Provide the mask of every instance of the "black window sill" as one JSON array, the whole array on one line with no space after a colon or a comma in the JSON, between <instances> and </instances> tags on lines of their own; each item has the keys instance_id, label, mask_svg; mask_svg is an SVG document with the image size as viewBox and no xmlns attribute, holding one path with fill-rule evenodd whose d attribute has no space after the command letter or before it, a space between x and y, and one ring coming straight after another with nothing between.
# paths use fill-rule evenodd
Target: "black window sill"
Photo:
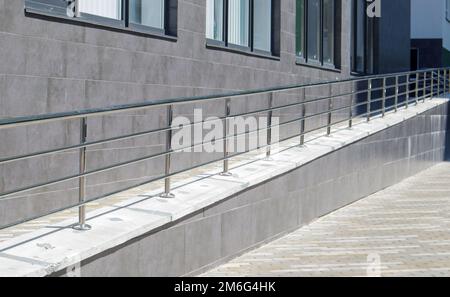
<instances>
[{"instance_id":1,"label":"black window sill","mask_svg":"<svg viewBox=\"0 0 450 297\"><path fill-rule=\"evenodd\" d=\"M273 60L278 61L280 61L280 57L272 55L272 54L259 51L252 51L248 48L233 45L227 46L222 42L211 40L207 40L206 45L208 49L224 51L246 55L260 58Z\"/></svg>"},{"instance_id":2,"label":"black window sill","mask_svg":"<svg viewBox=\"0 0 450 297\"><path fill-rule=\"evenodd\" d=\"M297 57L296 61L296 65L308 67L316 69L329 71L337 73L341 73L341 69L337 68L336 67L329 64L322 64L318 62L306 62L305 59L301 58L302 57Z\"/></svg>"},{"instance_id":3,"label":"black window sill","mask_svg":"<svg viewBox=\"0 0 450 297\"><path fill-rule=\"evenodd\" d=\"M179 39L176 36L168 35L162 30L150 27L146 28L143 26L137 26L125 27L123 22L118 20L102 19L101 17L95 18L72 18L62 14L43 11L31 8L25 8L25 16L30 17L75 25L107 30L116 32L120 32L130 34L146 37L150 37L175 42Z\"/></svg>"}]
</instances>

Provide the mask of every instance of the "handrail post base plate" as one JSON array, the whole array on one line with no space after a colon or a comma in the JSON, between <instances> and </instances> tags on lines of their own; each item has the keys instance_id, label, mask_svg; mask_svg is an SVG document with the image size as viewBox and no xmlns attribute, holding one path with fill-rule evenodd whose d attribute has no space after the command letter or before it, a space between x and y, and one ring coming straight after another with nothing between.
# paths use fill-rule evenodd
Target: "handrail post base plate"
<instances>
[{"instance_id":1,"label":"handrail post base plate","mask_svg":"<svg viewBox=\"0 0 450 297\"><path fill-rule=\"evenodd\" d=\"M77 224L73 226L72 229L79 231L88 231L92 229L92 227L90 225L86 224Z\"/></svg>"},{"instance_id":2,"label":"handrail post base plate","mask_svg":"<svg viewBox=\"0 0 450 297\"><path fill-rule=\"evenodd\" d=\"M161 198L167 199L171 199L175 198L175 195L172 193L164 193L159 196Z\"/></svg>"}]
</instances>

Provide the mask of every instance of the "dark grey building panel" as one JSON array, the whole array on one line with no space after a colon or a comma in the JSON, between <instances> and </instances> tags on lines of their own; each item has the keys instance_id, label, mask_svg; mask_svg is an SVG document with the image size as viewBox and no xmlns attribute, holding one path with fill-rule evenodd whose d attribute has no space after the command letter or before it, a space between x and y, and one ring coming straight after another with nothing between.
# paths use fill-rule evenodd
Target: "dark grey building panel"
<instances>
[{"instance_id":1,"label":"dark grey building panel","mask_svg":"<svg viewBox=\"0 0 450 297\"><path fill-rule=\"evenodd\" d=\"M377 69L376 73L387 73L394 72L409 71L410 67L410 39L411 25L410 21L411 17L411 5L410 0L382 0L382 17L377 19L378 25L378 30L377 35L378 43L375 52L375 68Z\"/></svg>"},{"instance_id":2,"label":"dark grey building panel","mask_svg":"<svg viewBox=\"0 0 450 297\"><path fill-rule=\"evenodd\" d=\"M443 39L411 39L411 47L418 50L418 64L419 68L430 68L441 67L443 64Z\"/></svg>"},{"instance_id":3,"label":"dark grey building panel","mask_svg":"<svg viewBox=\"0 0 450 297\"><path fill-rule=\"evenodd\" d=\"M349 73L347 52L349 24L343 19L341 58L341 73L295 65L295 0L281 1L280 61L245 55L231 52L207 49L205 37L205 3L179 0L178 5L178 39L173 41L96 28L83 25L38 18L24 15L24 1L9 1L1 11L0 36L1 45L0 52L1 58L0 73L19 76L22 86L28 85L35 77L44 78L35 88L53 92L53 87L46 80L50 78L58 78L62 80L58 87L68 97L72 98L69 106L59 102L49 105L43 104L27 111L27 98L8 93L5 104L12 102L25 106L18 112L10 112L7 116L14 116L112 105L167 97L195 95L233 90L238 90L347 77ZM33 101L45 102L49 96L48 91L35 94ZM74 89L71 83L63 84L68 80L80 80L84 86L84 90ZM343 1L344 15L348 1Z\"/></svg>"},{"instance_id":4,"label":"dark grey building panel","mask_svg":"<svg viewBox=\"0 0 450 297\"><path fill-rule=\"evenodd\" d=\"M51 17L24 11L25 0L17 1L0 0L0 117L11 117L77 110L176 97L183 97L275 86L332 80L350 77L351 4L350 0L335 0L337 11L335 61L339 69L332 70L296 64L296 0L280 0L274 7L276 13L274 39L274 57L265 57L206 46L206 1L178 0L176 5L170 0L171 10L177 9L177 20L171 19L165 37L131 32L126 29L108 28L58 17ZM6 157L16 154L24 154L76 144L79 140L79 122L69 121L60 124L4 130L0 130L0 157ZM77 150L60 156L0 165L0 192L45 181L51 178L75 174L78 168ZM0 225L63 206L77 201L76 180L69 183L51 187L35 194L26 193L14 202L0 202ZM147 111L88 119L88 141L154 129L165 125L165 109L153 109ZM152 138L143 138L95 147L88 151L89 170L159 152L164 148L165 135L157 135ZM160 175L163 169L163 159L157 159L88 178L88 196L93 197L141 182L146 179ZM405 24L400 31L382 40L383 50L394 41L398 44L399 51L394 51L395 61L383 54L379 63L387 63L386 71L398 71L404 68L402 40L410 36ZM383 30L396 31L389 27L396 21L409 24L404 15L399 19L395 10L406 8L409 1L383 1L383 17L381 21ZM239 102L232 107L241 111L266 102L266 98L259 97ZM178 166L191 165L200 159L204 161L204 156L192 156L176 162ZM192 116L192 108L179 107L174 115ZM314 94L307 94L309 99L322 95L320 89Z\"/></svg>"}]
</instances>

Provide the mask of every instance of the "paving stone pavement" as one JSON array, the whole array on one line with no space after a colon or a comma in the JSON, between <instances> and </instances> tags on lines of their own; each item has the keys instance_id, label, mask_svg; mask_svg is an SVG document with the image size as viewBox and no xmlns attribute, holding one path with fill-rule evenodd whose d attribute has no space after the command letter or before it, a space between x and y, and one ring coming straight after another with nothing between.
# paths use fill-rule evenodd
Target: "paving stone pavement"
<instances>
[{"instance_id":1,"label":"paving stone pavement","mask_svg":"<svg viewBox=\"0 0 450 297\"><path fill-rule=\"evenodd\" d=\"M202 275L207 277L222 276L228 277L243 276L275 277L308 276L387 276L450 276L450 162L441 163L398 184L370 196L334 212L273 242L245 254Z\"/></svg>"}]
</instances>

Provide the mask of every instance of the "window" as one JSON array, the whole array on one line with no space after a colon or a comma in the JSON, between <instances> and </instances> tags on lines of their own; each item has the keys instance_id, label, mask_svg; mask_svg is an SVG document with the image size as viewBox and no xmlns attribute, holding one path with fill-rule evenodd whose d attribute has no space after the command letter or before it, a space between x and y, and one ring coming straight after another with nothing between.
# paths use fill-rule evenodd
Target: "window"
<instances>
[{"instance_id":1,"label":"window","mask_svg":"<svg viewBox=\"0 0 450 297\"><path fill-rule=\"evenodd\" d=\"M249 16L250 9L249 5L251 0L228 0L228 42L232 44L246 47L249 46Z\"/></svg>"},{"instance_id":2,"label":"window","mask_svg":"<svg viewBox=\"0 0 450 297\"><path fill-rule=\"evenodd\" d=\"M270 52L271 50L271 38L272 16L271 18L272 5L271 0L258 0L254 2L254 48L260 50Z\"/></svg>"},{"instance_id":3,"label":"window","mask_svg":"<svg viewBox=\"0 0 450 297\"><path fill-rule=\"evenodd\" d=\"M336 12L335 5L335 0L296 0L296 53L301 62L323 65L334 67L335 43L335 16Z\"/></svg>"},{"instance_id":4,"label":"window","mask_svg":"<svg viewBox=\"0 0 450 297\"><path fill-rule=\"evenodd\" d=\"M122 5L121 0L98 0L94 1L90 0L79 0L79 12L98 16L112 19L121 20L122 18Z\"/></svg>"},{"instance_id":5,"label":"window","mask_svg":"<svg viewBox=\"0 0 450 297\"><path fill-rule=\"evenodd\" d=\"M107 26L111 26L128 29L133 31L168 34L169 35L176 35L177 0L25 0L25 7L27 12L36 13L43 13L71 18L86 22Z\"/></svg>"},{"instance_id":6,"label":"window","mask_svg":"<svg viewBox=\"0 0 450 297\"><path fill-rule=\"evenodd\" d=\"M130 0L130 17L129 21L134 24L151 27L155 28L164 29L164 19L165 5L164 0Z\"/></svg>"},{"instance_id":7,"label":"window","mask_svg":"<svg viewBox=\"0 0 450 297\"><path fill-rule=\"evenodd\" d=\"M274 8L273 6L274 0L206 0L206 36L209 44L225 46L242 50L272 54L273 52L273 22Z\"/></svg>"},{"instance_id":8,"label":"window","mask_svg":"<svg viewBox=\"0 0 450 297\"><path fill-rule=\"evenodd\" d=\"M207 0L207 17L206 24L207 22L206 31L206 37L213 40L219 40L219 41L223 40L223 24L224 10L223 8L224 0Z\"/></svg>"},{"instance_id":9,"label":"window","mask_svg":"<svg viewBox=\"0 0 450 297\"><path fill-rule=\"evenodd\" d=\"M353 27L354 33L354 47L355 45L354 54L354 71L359 72L365 72L365 68L364 64L365 58L365 15L364 13L365 9L365 2L361 1L357 1L355 9L354 23Z\"/></svg>"},{"instance_id":10,"label":"window","mask_svg":"<svg viewBox=\"0 0 450 297\"><path fill-rule=\"evenodd\" d=\"M321 0L308 0L307 27L307 55L308 59L319 62L320 58L320 46L321 40L320 42L321 30L321 16L320 18L321 11L320 4Z\"/></svg>"},{"instance_id":11,"label":"window","mask_svg":"<svg viewBox=\"0 0 450 297\"><path fill-rule=\"evenodd\" d=\"M374 73L373 64L373 57L374 19L367 17L366 12L367 4L365 0L353 0L352 5L352 15L353 13L352 22L352 50L351 54L352 58L352 71L358 73Z\"/></svg>"},{"instance_id":12,"label":"window","mask_svg":"<svg viewBox=\"0 0 450 297\"><path fill-rule=\"evenodd\" d=\"M333 65L334 63L334 10L334 0L324 0L323 5L323 63Z\"/></svg>"},{"instance_id":13,"label":"window","mask_svg":"<svg viewBox=\"0 0 450 297\"><path fill-rule=\"evenodd\" d=\"M450 21L450 0L446 0L446 18L449 23Z\"/></svg>"},{"instance_id":14,"label":"window","mask_svg":"<svg viewBox=\"0 0 450 297\"><path fill-rule=\"evenodd\" d=\"M301 0L296 2L296 53L298 57L300 57L304 58L305 56L305 30L306 26L305 19L305 1Z\"/></svg>"}]
</instances>

